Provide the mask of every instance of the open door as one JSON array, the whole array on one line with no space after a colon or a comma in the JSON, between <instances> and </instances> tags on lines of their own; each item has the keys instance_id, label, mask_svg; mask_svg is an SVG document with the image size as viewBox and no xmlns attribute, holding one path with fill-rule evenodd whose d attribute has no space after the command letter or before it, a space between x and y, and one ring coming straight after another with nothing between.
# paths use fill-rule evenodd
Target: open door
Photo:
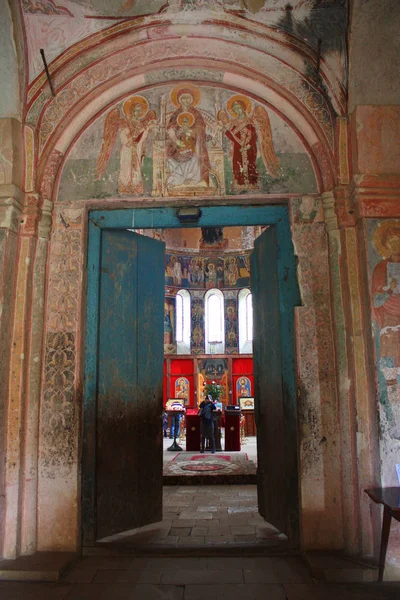
<instances>
[{"instance_id":1,"label":"open door","mask_svg":"<svg viewBox=\"0 0 400 600\"><path fill-rule=\"evenodd\" d=\"M161 425L163 372L164 259L164 243L124 230L102 230L99 292L98 353L98 378L96 408L96 445L95 538L100 539L127 530L139 527L162 519L162 429Z\"/></svg>"},{"instance_id":2,"label":"open door","mask_svg":"<svg viewBox=\"0 0 400 600\"><path fill-rule=\"evenodd\" d=\"M278 246L275 226L270 226L255 242L255 246L251 256L251 284L254 320L253 334L255 415L257 428L258 472L258 501L260 514L270 523L293 539L297 534L298 509L297 498L297 445L292 407L293 400L285 387L282 353L281 303L278 275ZM286 343L294 343L294 340L285 340Z\"/></svg>"}]
</instances>

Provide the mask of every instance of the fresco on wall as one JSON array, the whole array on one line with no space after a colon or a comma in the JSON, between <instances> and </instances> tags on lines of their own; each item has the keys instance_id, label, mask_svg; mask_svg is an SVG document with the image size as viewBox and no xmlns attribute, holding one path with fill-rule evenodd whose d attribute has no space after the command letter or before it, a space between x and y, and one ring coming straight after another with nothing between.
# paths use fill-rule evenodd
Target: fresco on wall
<instances>
[{"instance_id":1,"label":"fresco on wall","mask_svg":"<svg viewBox=\"0 0 400 600\"><path fill-rule=\"evenodd\" d=\"M202 13L209 13L203 17L208 20L226 14L248 20L254 20L286 31L316 48L319 39L324 38L324 61L330 62L340 80L345 84L346 56L347 0L245 0L63 0L20 0L26 30L29 64L29 79L34 79L43 69L39 50L44 47L48 62L52 61L69 47L82 40L110 26L115 25L118 20L137 19L150 15L181 20L185 23L197 23ZM311 60L309 66L312 71Z\"/></svg>"},{"instance_id":2,"label":"fresco on wall","mask_svg":"<svg viewBox=\"0 0 400 600\"><path fill-rule=\"evenodd\" d=\"M249 254L229 255L222 257L214 256L210 257L204 256L173 253L165 253L165 285L169 287L184 288L191 288L210 289L215 288L219 289L248 287L250 284L250 273Z\"/></svg>"},{"instance_id":3,"label":"fresco on wall","mask_svg":"<svg viewBox=\"0 0 400 600\"><path fill-rule=\"evenodd\" d=\"M204 305L203 298L192 297L191 302L191 354L204 354L205 350L204 320Z\"/></svg>"},{"instance_id":4,"label":"fresco on wall","mask_svg":"<svg viewBox=\"0 0 400 600\"><path fill-rule=\"evenodd\" d=\"M304 193L318 191L311 162L301 143L292 130L278 115L246 96L210 86L197 86L185 82L175 86L162 86L133 95L112 108L89 127L76 143L69 156L61 177L59 199L67 200L91 198L145 196L218 196L260 192L271 193Z\"/></svg>"},{"instance_id":5,"label":"fresco on wall","mask_svg":"<svg viewBox=\"0 0 400 600\"><path fill-rule=\"evenodd\" d=\"M238 331L238 321L237 298L231 298L229 299L225 299L225 352L228 354L238 353L239 340Z\"/></svg>"},{"instance_id":6,"label":"fresco on wall","mask_svg":"<svg viewBox=\"0 0 400 600\"><path fill-rule=\"evenodd\" d=\"M369 258L371 285L373 331L375 339L378 379L379 400L381 408L381 426L383 430L387 430L389 435L393 439L400 440L400 220L368 220L367 225L369 244Z\"/></svg>"},{"instance_id":7,"label":"fresco on wall","mask_svg":"<svg viewBox=\"0 0 400 600\"><path fill-rule=\"evenodd\" d=\"M165 297L164 304L164 353L169 354L176 353L175 330L175 298Z\"/></svg>"}]
</instances>

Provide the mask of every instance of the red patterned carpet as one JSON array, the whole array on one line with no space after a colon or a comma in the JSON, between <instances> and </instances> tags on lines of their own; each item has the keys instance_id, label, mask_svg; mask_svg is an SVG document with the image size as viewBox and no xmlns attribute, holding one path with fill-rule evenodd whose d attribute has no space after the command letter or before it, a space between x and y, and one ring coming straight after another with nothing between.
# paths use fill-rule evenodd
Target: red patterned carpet
<instances>
[{"instance_id":1,"label":"red patterned carpet","mask_svg":"<svg viewBox=\"0 0 400 600\"><path fill-rule=\"evenodd\" d=\"M257 469L256 464L252 461L248 460L247 454L242 452L212 454L207 452L203 454L182 452L178 454L169 462L164 463L164 485L198 484L227 483L256 483L256 473Z\"/></svg>"}]
</instances>

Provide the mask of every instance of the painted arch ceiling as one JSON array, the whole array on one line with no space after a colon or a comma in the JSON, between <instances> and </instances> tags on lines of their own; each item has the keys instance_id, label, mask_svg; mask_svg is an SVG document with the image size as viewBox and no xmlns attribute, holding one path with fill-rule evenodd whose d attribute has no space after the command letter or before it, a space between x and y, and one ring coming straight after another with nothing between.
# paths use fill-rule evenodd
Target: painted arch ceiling
<instances>
[{"instance_id":1,"label":"painted arch ceiling","mask_svg":"<svg viewBox=\"0 0 400 600\"><path fill-rule=\"evenodd\" d=\"M45 165L53 147L59 153L69 152L60 183L60 199L133 195L195 194L224 195L256 192L273 193L309 193L328 186L315 171L315 161L319 162L319 173L329 173L335 150L335 116L346 113L347 62L346 55L347 0L148 0L20 0L24 17L29 71L26 122L37 134L35 145L41 165ZM40 51L44 50L57 96L52 98L45 76ZM177 96L186 83L194 88L190 107L184 107ZM235 98L248 118L245 130L232 104ZM73 148L63 133L69 124L76 128ZM86 121L78 123L82 103L88 106ZM261 87L273 90L272 100L258 92ZM303 125L296 124L296 112L303 115ZM247 142L245 162L239 154Z\"/></svg>"}]
</instances>

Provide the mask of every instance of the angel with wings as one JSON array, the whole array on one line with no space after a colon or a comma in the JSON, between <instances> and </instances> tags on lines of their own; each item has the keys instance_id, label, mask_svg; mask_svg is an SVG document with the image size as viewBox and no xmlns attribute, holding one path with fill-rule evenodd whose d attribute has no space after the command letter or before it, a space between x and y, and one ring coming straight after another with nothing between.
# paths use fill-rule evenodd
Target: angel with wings
<instances>
[{"instance_id":1,"label":"angel with wings","mask_svg":"<svg viewBox=\"0 0 400 600\"><path fill-rule=\"evenodd\" d=\"M122 106L122 115L119 107L112 109L108 114L105 120L102 146L97 163L97 179L101 179L105 171L113 150L118 134L121 142L120 159L120 167L118 183L118 193L123 194L143 194L142 162L146 151L146 141L150 131L157 125L156 113L149 109L148 101L143 96L135 95L124 102Z\"/></svg>"},{"instance_id":2,"label":"angel with wings","mask_svg":"<svg viewBox=\"0 0 400 600\"><path fill-rule=\"evenodd\" d=\"M261 155L266 169L273 178L279 178L279 162L274 150L270 123L267 111L261 106L256 106L252 112L252 102L244 95L235 95L227 101L227 110L234 118L230 119L226 111L221 109L218 114L218 119L225 129L225 134L233 145L233 161L232 165L234 178L233 186L235 190L259 189L259 175L256 164L257 156L257 142L259 141Z\"/></svg>"}]
</instances>

